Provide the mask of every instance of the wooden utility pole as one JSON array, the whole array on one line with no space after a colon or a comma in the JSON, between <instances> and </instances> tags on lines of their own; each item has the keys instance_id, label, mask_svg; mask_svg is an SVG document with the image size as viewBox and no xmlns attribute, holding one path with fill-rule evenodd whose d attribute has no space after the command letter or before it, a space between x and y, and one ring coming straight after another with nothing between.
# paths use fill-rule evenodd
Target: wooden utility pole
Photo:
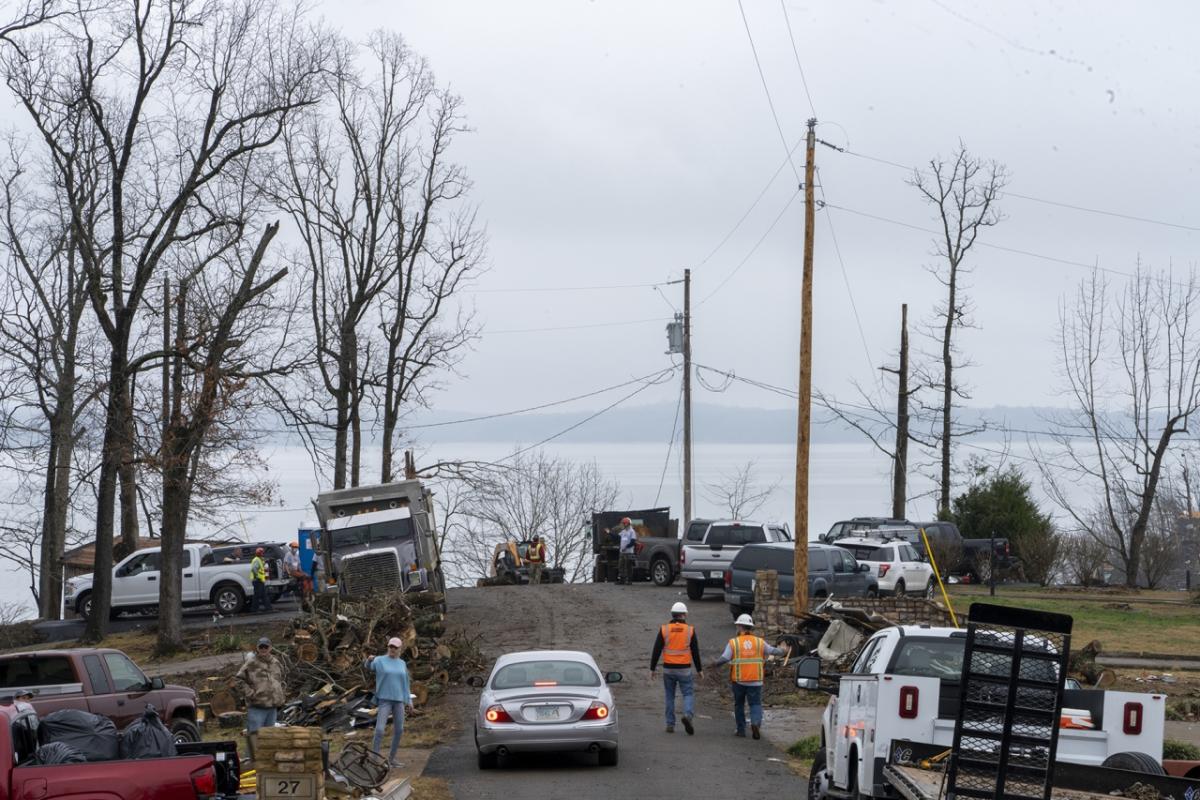
<instances>
[{"instance_id":1,"label":"wooden utility pole","mask_svg":"<svg viewBox=\"0 0 1200 800\"><path fill-rule=\"evenodd\" d=\"M690 269L684 269L683 340L683 402L684 406L683 449L684 474L683 481L683 530L686 531L692 517L692 413L691 390L692 359L691 352L690 280Z\"/></svg>"},{"instance_id":2,"label":"wooden utility pole","mask_svg":"<svg viewBox=\"0 0 1200 800\"><path fill-rule=\"evenodd\" d=\"M798 400L798 422L795 489L794 613L798 616L808 612L808 508L811 394L812 338L812 281L815 207L814 190L815 154L815 118L809 118L808 123L804 187L805 199L805 220L801 312L800 366Z\"/></svg>"},{"instance_id":3,"label":"wooden utility pole","mask_svg":"<svg viewBox=\"0 0 1200 800\"><path fill-rule=\"evenodd\" d=\"M892 518L904 520L906 507L906 490L907 446L909 437L908 384L908 347L907 324L907 304L902 304L902 317L900 337L900 349L898 377L896 436L893 483Z\"/></svg>"}]
</instances>

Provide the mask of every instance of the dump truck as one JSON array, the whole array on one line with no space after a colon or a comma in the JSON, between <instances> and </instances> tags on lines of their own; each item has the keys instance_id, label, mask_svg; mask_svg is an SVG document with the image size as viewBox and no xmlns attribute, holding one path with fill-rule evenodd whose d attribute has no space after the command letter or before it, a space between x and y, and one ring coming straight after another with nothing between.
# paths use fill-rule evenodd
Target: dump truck
<instances>
[{"instance_id":1,"label":"dump truck","mask_svg":"<svg viewBox=\"0 0 1200 800\"><path fill-rule=\"evenodd\" d=\"M593 582L616 582L618 573L620 520L629 517L637 536L635 562L633 579L638 581L650 579L658 586L670 585L679 573L680 542L678 536L678 520L671 519L669 506L655 509L618 511L605 511L594 513L592 519L592 541L594 557Z\"/></svg>"},{"instance_id":2,"label":"dump truck","mask_svg":"<svg viewBox=\"0 0 1200 800\"><path fill-rule=\"evenodd\" d=\"M321 526L317 550L325 560L326 573L342 594L361 595L379 591L445 591L445 582L440 559L431 493L418 479L321 492L313 502Z\"/></svg>"}]
</instances>

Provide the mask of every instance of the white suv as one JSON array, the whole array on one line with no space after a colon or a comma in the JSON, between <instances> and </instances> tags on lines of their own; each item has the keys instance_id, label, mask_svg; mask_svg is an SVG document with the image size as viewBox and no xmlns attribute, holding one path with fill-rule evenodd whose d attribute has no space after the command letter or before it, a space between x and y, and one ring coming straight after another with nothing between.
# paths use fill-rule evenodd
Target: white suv
<instances>
[{"instance_id":1,"label":"white suv","mask_svg":"<svg viewBox=\"0 0 1200 800\"><path fill-rule=\"evenodd\" d=\"M931 566L924 560L914 546L902 540L889 540L874 536L850 537L836 540L833 544L851 552L860 564L869 564L877 578L880 594L890 594L900 597L910 594L918 594L933 597L937 586Z\"/></svg>"}]
</instances>

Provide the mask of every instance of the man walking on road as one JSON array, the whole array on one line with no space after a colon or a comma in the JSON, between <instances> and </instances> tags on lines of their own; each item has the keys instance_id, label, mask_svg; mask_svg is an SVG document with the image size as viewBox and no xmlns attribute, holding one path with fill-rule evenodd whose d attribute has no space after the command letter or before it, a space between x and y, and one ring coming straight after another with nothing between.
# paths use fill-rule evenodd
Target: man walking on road
<instances>
[{"instance_id":1,"label":"man walking on road","mask_svg":"<svg viewBox=\"0 0 1200 800\"><path fill-rule=\"evenodd\" d=\"M626 517L621 520L621 528L619 538L618 584L632 585L636 547L637 534L632 525L630 518Z\"/></svg>"},{"instance_id":2,"label":"man walking on road","mask_svg":"<svg viewBox=\"0 0 1200 800\"><path fill-rule=\"evenodd\" d=\"M259 546L256 550L255 555L251 562L250 567L253 591L253 605L252 612L264 611L268 612L272 611L270 600L266 588L267 571L264 557L265 549Z\"/></svg>"},{"instance_id":3,"label":"man walking on road","mask_svg":"<svg viewBox=\"0 0 1200 800\"><path fill-rule=\"evenodd\" d=\"M694 735L693 717L694 713L694 678L692 670L694 664L696 676L702 677L702 665L695 629L686 622L688 611L685 603L677 602L671 607L671 621L660 628L652 651L650 669L651 678L656 677L656 669L661 655L663 666L663 682L665 694L665 705L666 733L673 733L675 721L675 690L677 685L683 698L683 708L682 723L688 735Z\"/></svg>"},{"instance_id":4,"label":"man walking on road","mask_svg":"<svg viewBox=\"0 0 1200 800\"><path fill-rule=\"evenodd\" d=\"M547 558L545 544L541 541L539 536L535 534L532 538L531 544L527 547L525 559L529 564L529 584L541 584L543 569Z\"/></svg>"},{"instance_id":5,"label":"man walking on road","mask_svg":"<svg viewBox=\"0 0 1200 800\"><path fill-rule=\"evenodd\" d=\"M763 639L752 634L754 623L750 614L742 614L734 621L738 634L729 641L721 657L712 666L717 667L729 662L736 725L735 736L745 737L745 703L749 703L752 738L761 739L760 729L762 722L762 693L765 660L768 655L783 655L785 650L767 644Z\"/></svg>"},{"instance_id":6,"label":"man walking on road","mask_svg":"<svg viewBox=\"0 0 1200 800\"><path fill-rule=\"evenodd\" d=\"M254 755L255 735L261 727L270 727L276 725L278 708L286 702L286 696L282 663L272 652L270 639L262 636L258 641L255 655L247 659L234 677L234 686L247 703L246 723L251 759Z\"/></svg>"}]
</instances>

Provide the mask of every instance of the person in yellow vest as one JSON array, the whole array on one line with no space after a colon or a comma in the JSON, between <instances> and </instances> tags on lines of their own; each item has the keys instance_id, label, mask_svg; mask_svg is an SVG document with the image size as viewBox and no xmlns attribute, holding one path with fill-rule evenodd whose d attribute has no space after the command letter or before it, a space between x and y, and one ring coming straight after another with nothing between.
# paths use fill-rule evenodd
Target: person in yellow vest
<instances>
[{"instance_id":1,"label":"person in yellow vest","mask_svg":"<svg viewBox=\"0 0 1200 800\"><path fill-rule=\"evenodd\" d=\"M695 666L695 675L702 677L702 666L695 628L687 623L688 610L684 603L676 602L671 609L671 621L660 627L652 652L650 668L651 678L655 678L659 659L662 658L665 707L666 733L673 733L675 721L675 691L677 685L683 698L683 708L682 723L688 735L694 735L693 717L694 713L694 677L691 669Z\"/></svg>"},{"instance_id":2,"label":"person in yellow vest","mask_svg":"<svg viewBox=\"0 0 1200 800\"><path fill-rule=\"evenodd\" d=\"M713 667L719 667L726 663L730 663L730 677L733 695L736 730L735 736L745 737L745 704L749 704L752 737L757 740L761 738L762 710L762 693L766 656L771 655L783 655L786 651L768 644L760 637L753 635L754 623L750 614L741 614L736 621L737 635L729 641L720 659L713 663Z\"/></svg>"},{"instance_id":3,"label":"person in yellow vest","mask_svg":"<svg viewBox=\"0 0 1200 800\"><path fill-rule=\"evenodd\" d=\"M267 612L272 611L270 600L266 587L267 573L266 564L263 557L265 552L264 548L260 547L255 550L255 555L250 564L250 568L253 591L253 605L252 612L262 611Z\"/></svg>"},{"instance_id":4,"label":"person in yellow vest","mask_svg":"<svg viewBox=\"0 0 1200 800\"><path fill-rule=\"evenodd\" d=\"M527 548L525 556L525 560L529 563L529 584L541 584L543 569L547 558L545 544L541 541L539 536L535 534L532 538L531 543Z\"/></svg>"}]
</instances>

